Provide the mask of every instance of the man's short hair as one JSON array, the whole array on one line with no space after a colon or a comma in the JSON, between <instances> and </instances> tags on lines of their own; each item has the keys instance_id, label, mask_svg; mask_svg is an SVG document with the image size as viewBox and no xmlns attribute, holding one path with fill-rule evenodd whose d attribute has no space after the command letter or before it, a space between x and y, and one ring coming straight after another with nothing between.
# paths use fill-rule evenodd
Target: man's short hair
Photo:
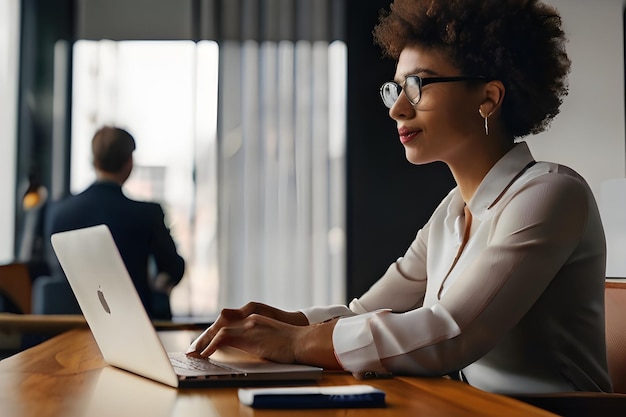
<instances>
[{"instance_id":1,"label":"man's short hair","mask_svg":"<svg viewBox=\"0 0 626 417\"><path fill-rule=\"evenodd\" d=\"M134 138L126 130L116 127L106 126L99 129L94 135L92 142L93 163L95 168L99 170L111 173L119 172L131 157L136 147Z\"/></svg>"}]
</instances>

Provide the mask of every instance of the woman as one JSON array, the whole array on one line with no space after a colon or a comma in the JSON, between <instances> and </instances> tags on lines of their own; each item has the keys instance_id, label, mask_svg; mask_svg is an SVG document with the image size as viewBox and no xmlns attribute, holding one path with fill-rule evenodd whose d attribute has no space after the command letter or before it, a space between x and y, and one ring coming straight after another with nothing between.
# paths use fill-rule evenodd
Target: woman
<instances>
[{"instance_id":1,"label":"woman","mask_svg":"<svg viewBox=\"0 0 626 417\"><path fill-rule=\"evenodd\" d=\"M452 374L483 390L504 393L529 393L575 391L611 391L606 362L603 307L605 259L605 240L597 207L587 183L571 169L554 163L535 162L526 144L517 139L544 130L555 115L567 90L566 79L570 65L564 47L565 40L559 15L554 9L538 1L432 0L395 0L374 31L376 41L397 64L394 80L381 86L381 96L396 124L408 160L417 165L441 160L450 168L458 186L444 199L409 248L363 296L346 306L317 307L289 313L255 302L236 310L227 310L189 347L189 355L209 356L221 345L231 345L276 361L305 363L350 371L359 377L384 373L438 376Z\"/></svg>"}]
</instances>

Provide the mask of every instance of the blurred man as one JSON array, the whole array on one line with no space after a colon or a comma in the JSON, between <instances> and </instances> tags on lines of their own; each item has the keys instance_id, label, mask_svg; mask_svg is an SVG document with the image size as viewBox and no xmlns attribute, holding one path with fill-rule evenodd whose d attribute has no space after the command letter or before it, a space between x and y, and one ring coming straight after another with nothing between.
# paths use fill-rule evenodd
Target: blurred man
<instances>
[{"instance_id":1,"label":"blurred man","mask_svg":"<svg viewBox=\"0 0 626 417\"><path fill-rule=\"evenodd\" d=\"M97 131L92 140L93 163L96 174L96 181L82 193L67 198L51 205L48 211L46 229L48 238L54 233L102 224L106 224L110 229L125 264L148 314L155 319L168 319L172 317L169 307L169 292L183 277L185 262L177 252L175 244L164 221L164 212L158 203L134 201L126 197L122 190L122 186L129 177L133 168L133 152L135 148L134 138L125 130L115 127L105 126ZM51 261L51 269L57 271L61 268L53 254ZM156 269L156 274L149 274L152 269Z\"/></svg>"}]
</instances>

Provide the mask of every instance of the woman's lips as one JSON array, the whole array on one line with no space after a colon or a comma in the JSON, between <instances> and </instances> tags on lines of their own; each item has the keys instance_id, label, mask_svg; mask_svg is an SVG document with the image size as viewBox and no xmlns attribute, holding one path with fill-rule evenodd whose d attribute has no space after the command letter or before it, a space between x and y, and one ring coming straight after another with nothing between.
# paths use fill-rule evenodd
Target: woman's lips
<instances>
[{"instance_id":1,"label":"woman's lips","mask_svg":"<svg viewBox=\"0 0 626 417\"><path fill-rule=\"evenodd\" d=\"M398 128L398 132L400 140L402 144L405 144L413 140L420 132L419 130L399 129Z\"/></svg>"}]
</instances>

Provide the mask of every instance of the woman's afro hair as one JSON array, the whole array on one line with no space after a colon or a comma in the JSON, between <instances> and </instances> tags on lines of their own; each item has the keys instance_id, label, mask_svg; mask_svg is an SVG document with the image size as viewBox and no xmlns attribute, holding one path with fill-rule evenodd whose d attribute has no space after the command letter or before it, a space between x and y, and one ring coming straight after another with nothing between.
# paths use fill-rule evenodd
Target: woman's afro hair
<instances>
[{"instance_id":1,"label":"woman's afro hair","mask_svg":"<svg viewBox=\"0 0 626 417\"><path fill-rule=\"evenodd\" d=\"M571 64L565 49L566 38L561 25L561 18L555 9L537 0L395 0L388 11L381 11L379 23L373 32L375 42L382 48L384 55L397 60L402 50L409 45L442 50L464 75L479 75L499 80L505 85L506 93L502 108L502 117L504 124L514 138L538 133L546 129L557 114L563 98L568 92L567 77Z\"/></svg>"}]
</instances>

